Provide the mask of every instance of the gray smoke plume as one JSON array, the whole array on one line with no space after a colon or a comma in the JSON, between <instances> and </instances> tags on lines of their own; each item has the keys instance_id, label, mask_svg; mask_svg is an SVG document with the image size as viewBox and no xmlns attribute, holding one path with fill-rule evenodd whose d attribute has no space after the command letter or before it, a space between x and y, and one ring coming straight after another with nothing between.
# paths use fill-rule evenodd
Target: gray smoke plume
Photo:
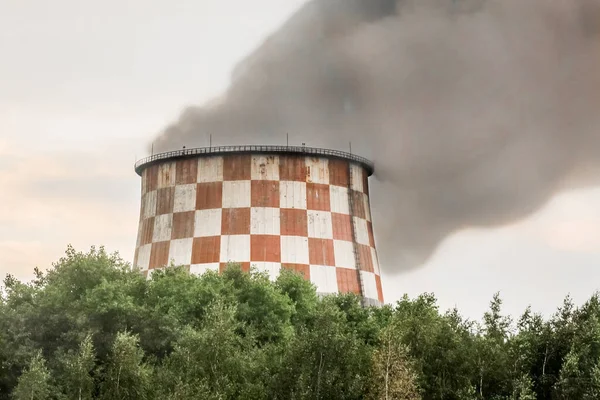
<instances>
[{"instance_id":1,"label":"gray smoke plume","mask_svg":"<svg viewBox=\"0 0 600 400\"><path fill-rule=\"evenodd\" d=\"M383 266L390 272L421 265L446 236L462 228L496 226L518 220L537 210L559 190L597 184L600 151L600 0L314 0L304 6L259 48L235 68L231 85L223 97L206 105L185 110L178 121L163 132L154 144L159 150L206 145L208 135L213 134L213 144L284 144L287 132L296 144L346 149L349 140L357 152L376 161L376 175L371 194L378 247Z\"/></svg>"}]
</instances>

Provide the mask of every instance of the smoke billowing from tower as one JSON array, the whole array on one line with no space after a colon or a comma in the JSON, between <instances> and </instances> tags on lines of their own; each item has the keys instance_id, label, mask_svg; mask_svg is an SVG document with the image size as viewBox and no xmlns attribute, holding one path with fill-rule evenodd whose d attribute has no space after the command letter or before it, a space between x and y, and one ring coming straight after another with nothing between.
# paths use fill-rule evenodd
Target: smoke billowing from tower
<instances>
[{"instance_id":1,"label":"smoke billowing from tower","mask_svg":"<svg viewBox=\"0 0 600 400\"><path fill-rule=\"evenodd\" d=\"M599 162L600 130L600 0L312 0L234 69L231 86L222 98L208 106L190 108L155 141L155 151L204 144L209 132L218 144L247 143L283 143L287 131L292 139L315 146L339 147L351 140L356 151L376 161L376 181L373 185L373 207L379 251L384 267L408 268L423 262L443 238L459 229L472 226L492 226L517 220L540 208L555 193L568 186L596 184L590 177Z\"/></svg>"}]
</instances>

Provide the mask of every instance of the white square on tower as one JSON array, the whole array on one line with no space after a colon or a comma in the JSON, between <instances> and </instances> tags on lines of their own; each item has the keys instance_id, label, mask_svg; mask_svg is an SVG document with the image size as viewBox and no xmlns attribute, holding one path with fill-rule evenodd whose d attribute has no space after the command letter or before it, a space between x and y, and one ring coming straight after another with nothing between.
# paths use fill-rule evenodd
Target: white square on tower
<instances>
[{"instance_id":1,"label":"white square on tower","mask_svg":"<svg viewBox=\"0 0 600 400\"><path fill-rule=\"evenodd\" d=\"M251 180L245 180L243 181L227 181L223 182L222 207L225 208L248 208L251 204Z\"/></svg>"},{"instance_id":2,"label":"white square on tower","mask_svg":"<svg viewBox=\"0 0 600 400\"><path fill-rule=\"evenodd\" d=\"M333 239L333 232L331 212L321 211L307 210L308 236L312 238L327 239Z\"/></svg>"},{"instance_id":3,"label":"white square on tower","mask_svg":"<svg viewBox=\"0 0 600 400\"><path fill-rule=\"evenodd\" d=\"M279 181L279 157L275 155L262 155L260 156L253 156L251 162L251 180L262 180Z\"/></svg>"},{"instance_id":4,"label":"white square on tower","mask_svg":"<svg viewBox=\"0 0 600 400\"><path fill-rule=\"evenodd\" d=\"M253 207L251 210L251 234L264 235L279 235L281 226L280 219L280 208L273 208Z\"/></svg>"},{"instance_id":5,"label":"white square on tower","mask_svg":"<svg viewBox=\"0 0 600 400\"><path fill-rule=\"evenodd\" d=\"M352 163L351 166L352 180L351 184L351 188L356 191L365 193L364 192L363 177L364 171L363 167L357 164Z\"/></svg>"},{"instance_id":6,"label":"white square on tower","mask_svg":"<svg viewBox=\"0 0 600 400\"><path fill-rule=\"evenodd\" d=\"M221 235L220 262L226 263L231 262L235 263L250 262L250 235Z\"/></svg>"},{"instance_id":7,"label":"white square on tower","mask_svg":"<svg viewBox=\"0 0 600 400\"><path fill-rule=\"evenodd\" d=\"M307 191L305 182L287 181L280 181L280 208L297 209L307 209Z\"/></svg>"},{"instance_id":8,"label":"white square on tower","mask_svg":"<svg viewBox=\"0 0 600 400\"><path fill-rule=\"evenodd\" d=\"M364 292L363 294L365 298L378 299L378 294L375 276L372 272L360 271Z\"/></svg>"},{"instance_id":9,"label":"white square on tower","mask_svg":"<svg viewBox=\"0 0 600 400\"><path fill-rule=\"evenodd\" d=\"M196 194L197 184L187 184L185 185L178 185L175 187L174 200L174 213L194 211L196 207Z\"/></svg>"},{"instance_id":10,"label":"white square on tower","mask_svg":"<svg viewBox=\"0 0 600 400\"><path fill-rule=\"evenodd\" d=\"M223 181L223 156L215 156L213 157L203 157L199 159L198 168L198 177L197 182L199 183L218 182Z\"/></svg>"},{"instance_id":11,"label":"white square on tower","mask_svg":"<svg viewBox=\"0 0 600 400\"><path fill-rule=\"evenodd\" d=\"M349 208L349 204L348 189L344 187L332 185L330 187L330 204L331 212L340 214L349 215L350 213Z\"/></svg>"},{"instance_id":12,"label":"white square on tower","mask_svg":"<svg viewBox=\"0 0 600 400\"><path fill-rule=\"evenodd\" d=\"M188 238L186 239L180 239L171 241L170 245L169 254L169 263L173 262L172 263L176 266L185 266L190 265L191 261L193 241L193 238Z\"/></svg>"},{"instance_id":13,"label":"white square on tower","mask_svg":"<svg viewBox=\"0 0 600 400\"><path fill-rule=\"evenodd\" d=\"M351 241L338 240L334 240L334 255L336 266L342 268L352 269L356 269L356 263L354 255L354 245Z\"/></svg>"},{"instance_id":14,"label":"white square on tower","mask_svg":"<svg viewBox=\"0 0 600 400\"><path fill-rule=\"evenodd\" d=\"M195 214L194 237L206 237L219 236L221 235L222 219L222 209L210 209L208 210L198 210Z\"/></svg>"},{"instance_id":15,"label":"white square on tower","mask_svg":"<svg viewBox=\"0 0 600 400\"><path fill-rule=\"evenodd\" d=\"M200 276L209 271L219 272L220 268L220 263L207 263L203 264L195 264L190 266L190 273L193 274Z\"/></svg>"},{"instance_id":16,"label":"white square on tower","mask_svg":"<svg viewBox=\"0 0 600 400\"><path fill-rule=\"evenodd\" d=\"M302 264L309 265L309 254L308 239L307 237L293 236L281 236L281 262L285 264Z\"/></svg>"},{"instance_id":17,"label":"white square on tower","mask_svg":"<svg viewBox=\"0 0 600 400\"><path fill-rule=\"evenodd\" d=\"M327 158L306 157L307 177L307 182L315 183L320 184L329 184L329 162Z\"/></svg>"},{"instance_id":18,"label":"white square on tower","mask_svg":"<svg viewBox=\"0 0 600 400\"><path fill-rule=\"evenodd\" d=\"M166 214L155 217L154 223L153 240L154 243L159 242L171 241L172 229L173 214Z\"/></svg>"},{"instance_id":19,"label":"white square on tower","mask_svg":"<svg viewBox=\"0 0 600 400\"><path fill-rule=\"evenodd\" d=\"M148 270L150 261L151 254L152 244L147 244L149 245L142 246L138 248L137 266L138 268L143 271Z\"/></svg>"},{"instance_id":20,"label":"white square on tower","mask_svg":"<svg viewBox=\"0 0 600 400\"><path fill-rule=\"evenodd\" d=\"M323 266L318 266L310 265L310 279L313 284L317 287L317 292L323 294L338 293L337 275L335 267Z\"/></svg>"},{"instance_id":21,"label":"white square on tower","mask_svg":"<svg viewBox=\"0 0 600 400\"><path fill-rule=\"evenodd\" d=\"M370 222L372 221L370 205L369 198L369 196L365 194L363 194L364 203L364 207L366 218L366 220Z\"/></svg>"},{"instance_id":22,"label":"white square on tower","mask_svg":"<svg viewBox=\"0 0 600 400\"><path fill-rule=\"evenodd\" d=\"M367 221L364 219L356 217L353 217L355 230L356 240L359 243L365 245L370 246L370 241L368 232Z\"/></svg>"},{"instance_id":23,"label":"white square on tower","mask_svg":"<svg viewBox=\"0 0 600 400\"><path fill-rule=\"evenodd\" d=\"M375 248L371 248L371 251L373 266L375 274L380 275L381 275L377 252Z\"/></svg>"},{"instance_id":24,"label":"white square on tower","mask_svg":"<svg viewBox=\"0 0 600 400\"><path fill-rule=\"evenodd\" d=\"M281 263L271 262L251 262L251 268L255 268L258 271L267 273L271 281L275 281L280 273L281 267Z\"/></svg>"},{"instance_id":25,"label":"white square on tower","mask_svg":"<svg viewBox=\"0 0 600 400\"><path fill-rule=\"evenodd\" d=\"M157 191L152 191L145 194L143 198L143 203L142 207L143 211L143 218L146 219L152 217L156 215L157 207Z\"/></svg>"},{"instance_id":26,"label":"white square on tower","mask_svg":"<svg viewBox=\"0 0 600 400\"><path fill-rule=\"evenodd\" d=\"M158 182L157 187L158 189L175 186L176 179L176 162L167 162L160 165L158 169Z\"/></svg>"}]
</instances>

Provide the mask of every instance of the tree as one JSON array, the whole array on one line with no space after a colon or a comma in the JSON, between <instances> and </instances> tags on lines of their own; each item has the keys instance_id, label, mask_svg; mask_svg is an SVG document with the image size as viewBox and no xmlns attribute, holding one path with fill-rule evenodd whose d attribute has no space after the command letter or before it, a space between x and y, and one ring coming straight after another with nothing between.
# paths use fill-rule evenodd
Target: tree
<instances>
[{"instance_id":1,"label":"tree","mask_svg":"<svg viewBox=\"0 0 600 400\"><path fill-rule=\"evenodd\" d=\"M567 356L561 370L560 377L555 386L555 388L561 399L568 399L583 398L584 389L581 385L582 373L579 367L579 361L580 355L573 351L571 351Z\"/></svg>"},{"instance_id":2,"label":"tree","mask_svg":"<svg viewBox=\"0 0 600 400\"><path fill-rule=\"evenodd\" d=\"M508 368L508 347L511 322L510 318L502 315L501 310L502 300L497 292L490 303L490 309L484 314L483 325L480 329L476 342L476 361L478 372L477 390L480 398L484 399L493 398L492 396L504 397L510 395L510 369Z\"/></svg>"},{"instance_id":3,"label":"tree","mask_svg":"<svg viewBox=\"0 0 600 400\"><path fill-rule=\"evenodd\" d=\"M190 275L185 268L175 266L156 272L147 280L116 255L108 255L102 248L84 253L68 248L65 256L46 273L36 270L34 281L27 283L8 275L0 292L0 400L42 398L89 400L161 399L178 400L198 398L216 400L240 398L263 399L380 399L401 398L431 400L523 400L600 399L600 298L596 294L578 309L568 297L549 321L527 309L518 321L513 333L511 319L502 314L500 297L495 295L480 325L463 318L456 309L441 313L433 294L424 294L413 299L404 296L396 305L363 309L357 296L346 294L318 297L314 286L296 273L284 269L274 283L264 273L244 273L239 266L231 266L223 273L210 272L200 276Z\"/></svg>"},{"instance_id":4,"label":"tree","mask_svg":"<svg viewBox=\"0 0 600 400\"><path fill-rule=\"evenodd\" d=\"M597 389L595 385L597 370L600 358L600 298L595 294L582 308L573 312L573 331L570 350L565 359L561 369L559 379L555 386L558 393L563 399L580 398L593 398Z\"/></svg>"},{"instance_id":5,"label":"tree","mask_svg":"<svg viewBox=\"0 0 600 400\"><path fill-rule=\"evenodd\" d=\"M362 306L360 297L353 293L345 293L330 297L330 301L343 313L348 328L356 333L359 339L370 345L375 345L377 344L382 326L375 320L372 308L366 308Z\"/></svg>"},{"instance_id":6,"label":"tree","mask_svg":"<svg viewBox=\"0 0 600 400\"><path fill-rule=\"evenodd\" d=\"M290 298L279 291L276 286L272 284L267 274L254 272L250 274L243 272L240 266L233 264L224 271L223 277L228 283L226 290L230 290L237 303L236 312L236 318L243 323L242 329L252 330L252 333L260 344L282 340L286 340L292 332L291 317L294 311L294 307Z\"/></svg>"},{"instance_id":7,"label":"tree","mask_svg":"<svg viewBox=\"0 0 600 400\"><path fill-rule=\"evenodd\" d=\"M49 399L51 394L50 375L45 362L40 351L32 359L28 367L18 379L18 383L13 393L14 400L42 400Z\"/></svg>"},{"instance_id":8,"label":"tree","mask_svg":"<svg viewBox=\"0 0 600 400\"><path fill-rule=\"evenodd\" d=\"M531 309L529 306L517 322L517 334L512 336L508 343L508 362L511 367L510 375L512 375L513 387L513 394L521 391L524 384L524 379L531 383L532 390L540 394L543 386L541 382L544 378L545 371L544 364L547 360L549 355L549 346L551 335L547 324L545 324L541 315L532 313ZM538 381L537 392L535 382Z\"/></svg>"},{"instance_id":9,"label":"tree","mask_svg":"<svg viewBox=\"0 0 600 400\"><path fill-rule=\"evenodd\" d=\"M401 336L401 342L408 346L410 356L414 361L414 367L418 375L418 381L424 399L446 400L463 399L473 391L472 379L475 362L474 345L474 339L470 330L472 324L462 319L456 310L440 315L434 295L424 294L411 301L406 295L397 305L390 323L395 327L396 335Z\"/></svg>"},{"instance_id":10,"label":"tree","mask_svg":"<svg viewBox=\"0 0 600 400\"><path fill-rule=\"evenodd\" d=\"M380 346L374 351L372 365L372 373L370 381L370 398L376 400L390 400L394 399L411 400L417 400L421 398L416 382L417 376L413 369L411 361L408 355L408 350L400 341L393 326L390 326L383 330L380 336Z\"/></svg>"},{"instance_id":11,"label":"tree","mask_svg":"<svg viewBox=\"0 0 600 400\"><path fill-rule=\"evenodd\" d=\"M313 314L318 302L315 286L300 274L290 270L282 268L278 277L275 282L277 289L291 300L294 307L294 312L291 319L292 323L297 324L302 324L306 323L309 316Z\"/></svg>"},{"instance_id":12,"label":"tree","mask_svg":"<svg viewBox=\"0 0 600 400\"><path fill-rule=\"evenodd\" d=\"M591 370L591 376L590 383L587 388L586 392L583 398L585 400L594 400L600 398L600 365L598 364Z\"/></svg>"},{"instance_id":13,"label":"tree","mask_svg":"<svg viewBox=\"0 0 600 400\"><path fill-rule=\"evenodd\" d=\"M197 330L190 328L184 330L174 349L173 354L164 362L164 370L160 372L171 381L163 383L175 397L180 397L184 394L190 398L263 398L265 389L258 372L266 368L262 360L261 350L254 347L254 337L241 336L237 333L242 324L236 320L236 308L218 301L209 306L203 326Z\"/></svg>"},{"instance_id":14,"label":"tree","mask_svg":"<svg viewBox=\"0 0 600 400\"><path fill-rule=\"evenodd\" d=\"M92 399L95 385L92 375L94 371L96 364L94 349L91 336L87 335L81 344L79 350L74 354L69 354L65 357L64 364L64 375L61 384L64 393L68 399L85 400Z\"/></svg>"},{"instance_id":15,"label":"tree","mask_svg":"<svg viewBox=\"0 0 600 400\"><path fill-rule=\"evenodd\" d=\"M146 399L149 392L150 386L151 368L143 363L144 352L139 346L139 338L127 332L121 332L116 336L108 362L104 376L104 381L102 387L102 399L107 400L125 400Z\"/></svg>"},{"instance_id":16,"label":"tree","mask_svg":"<svg viewBox=\"0 0 600 400\"><path fill-rule=\"evenodd\" d=\"M533 383L531 378L527 375L524 375L515 381L513 392L512 400L536 400L537 397L533 389Z\"/></svg>"},{"instance_id":17,"label":"tree","mask_svg":"<svg viewBox=\"0 0 600 400\"><path fill-rule=\"evenodd\" d=\"M542 332L543 340L542 360L538 364L538 368L541 369L538 381L538 398L543 399L549 399L556 398L557 394L558 381L567 356L570 351L575 333L575 325L574 321L575 307L571 299L568 295L563 301L563 303L549 321L545 324Z\"/></svg>"},{"instance_id":18,"label":"tree","mask_svg":"<svg viewBox=\"0 0 600 400\"><path fill-rule=\"evenodd\" d=\"M274 377L271 398L276 399L360 399L365 391L368 377L370 373L370 349L347 324L344 313L336 306L333 298L325 298L318 306L308 325L300 327L285 352L284 357L278 372Z\"/></svg>"}]
</instances>

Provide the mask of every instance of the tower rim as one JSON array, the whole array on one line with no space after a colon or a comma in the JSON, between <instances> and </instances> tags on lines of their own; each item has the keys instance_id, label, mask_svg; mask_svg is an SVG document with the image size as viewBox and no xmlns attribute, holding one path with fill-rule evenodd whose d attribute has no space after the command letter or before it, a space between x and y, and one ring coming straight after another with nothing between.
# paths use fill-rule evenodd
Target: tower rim
<instances>
[{"instance_id":1,"label":"tower rim","mask_svg":"<svg viewBox=\"0 0 600 400\"><path fill-rule=\"evenodd\" d=\"M264 145L232 145L230 146L223 146L201 147L158 153L141 159L136 162L134 166L135 172L141 176L143 171L152 165L169 161L187 158L196 158L205 156L209 156L246 153L247 154L273 154L319 156L341 159L351 161L360 164L367 172L370 177L374 172L374 163L366 158L351 153L338 150L323 148L300 146Z\"/></svg>"}]
</instances>

